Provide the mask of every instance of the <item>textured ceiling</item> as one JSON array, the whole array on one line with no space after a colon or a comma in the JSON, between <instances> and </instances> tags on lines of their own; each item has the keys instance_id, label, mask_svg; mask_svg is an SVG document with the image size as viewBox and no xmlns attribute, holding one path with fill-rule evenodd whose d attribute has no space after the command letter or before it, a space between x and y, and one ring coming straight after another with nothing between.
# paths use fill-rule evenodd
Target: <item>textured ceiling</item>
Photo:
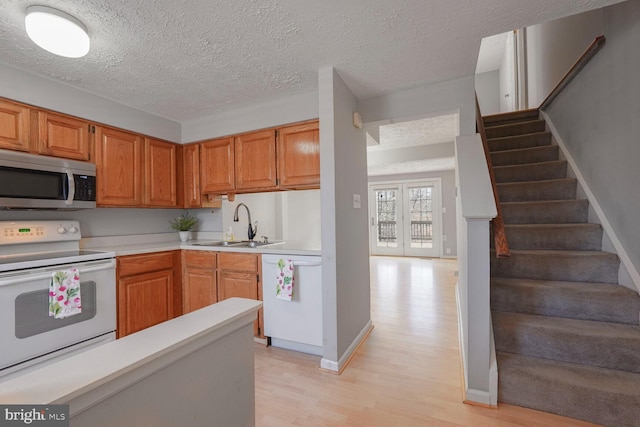
<instances>
[{"instance_id":1,"label":"textured ceiling","mask_svg":"<svg viewBox=\"0 0 640 427\"><path fill-rule=\"evenodd\" d=\"M458 118L457 114L434 117L379 126L380 137L379 138L379 145L368 147L368 151L375 151L402 148L420 145L436 144L454 141L458 131Z\"/></svg>"},{"instance_id":2,"label":"textured ceiling","mask_svg":"<svg viewBox=\"0 0 640 427\"><path fill-rule=\"evenodd\" d=\"M620 0L402 0L332 0L316 1L282 0L186 1L162 0L3 0L0 4L0 61L71 85L148 112L181 122L270 98L312 91L317 88L317 69L326 66L334 66L359 99L363 99L422 84L473 75L481 39L486 36L615 3ZM92 48L86 57L75 60L56 57L39 49L26 36L23 23L26 7L32 4L49 5L74 15L86 25L90 33Z\"/></svg>"}]
</instances>

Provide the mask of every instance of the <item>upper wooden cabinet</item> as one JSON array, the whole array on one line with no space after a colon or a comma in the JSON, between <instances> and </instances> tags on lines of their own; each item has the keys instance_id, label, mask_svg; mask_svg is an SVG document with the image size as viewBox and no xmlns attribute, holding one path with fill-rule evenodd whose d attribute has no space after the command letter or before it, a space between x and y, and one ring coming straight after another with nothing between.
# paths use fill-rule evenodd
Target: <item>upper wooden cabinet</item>
<instances>
[{"instance_id":1,"label":"upper wooden cabinet","mask_svg":"<svg viewBox=\"0 0 640 427\"><path fill-rule=\"evenodd\" d=\"M143 188L142 183L143 173L143 154L141 136L105 127L96 127L95 155L97 174L97 205L102 206L141 206L143 199L142 194Z\"/></svg>"},{"instance_id":2,"label":"upper wooden cabinet","mask_svg":"<svg viewBox=\"0 0 640 427\"><path fill-rule=\"evenodd\" d=\"M183 151L184 187L184 199L183 203L185 208L196 208L201 207L202 194L200 188L200 144L191 144L184 146Z\"/></svg>"},{"instance_id":3,"label":"upper wooden cabinet","mask_svg":"<svg viewBox=\"0 0 640 427\"><path fill-rule=\"evenodd\" d=\"M25 106L0 99L0 148L24 151L28 151L31 149L30 142L30 109Z\"/></svg>"},{"instance_id":4,"label":"upper wooden cabinet","mask_svg":"<svg viewBox=\"0 0 640 427\"><path fill-rule=\"evenodd\" d=\"M319 124L317 121L278 129L278 140L277 151L278 165L279 187L283 189L292 188L317 188L320 184L320 156L319 133Z\"/></svg>"},{"instance_id":5,"label":"upper wooden cabinet","mask_svg":"<svg viewBox=\"0 0 640 427\"><path fill-rule=\"evenodd\" d=\"M86 121L66 116L44 111L37 111L37 124L36 139L38 146L38 152L48 155L86 161L89 160L90 123Z\"/></svg>"},{"instance_id":6,"label":"upper wooden cabinet","mask_svg":"<svg viewBox=\"0 0 640 427\"><path fill-rule=\"evenodd\" d=\"M268 130L237 136L235 139L235 165L236 173L235 186L238 191L253 189L275 189L277 186L276 163L276 143L274 130Z\"/></svg>"},{"instance_id":7,"label":"upper wooden cabinet","mask_svg":"<svg viewBox=\"0 0 640 427\"><path fill-rule=\"evenodd\" d=\"M200 143L200 181L202 193L219 193L235 190L235 167L234 138L224 138Z\"/></svg>"},{"instance_id":8,"label":"upper wooden cabinet","mask_svg":"<svg viewBox=\"0 0 640 427\"><path fill-rule=\"evenodd\" d=\"M148 138L144 138L145 155L144 205L152 207L177 207L177 147L175 144L154 139Z\"/></svg>"}]
</instances>

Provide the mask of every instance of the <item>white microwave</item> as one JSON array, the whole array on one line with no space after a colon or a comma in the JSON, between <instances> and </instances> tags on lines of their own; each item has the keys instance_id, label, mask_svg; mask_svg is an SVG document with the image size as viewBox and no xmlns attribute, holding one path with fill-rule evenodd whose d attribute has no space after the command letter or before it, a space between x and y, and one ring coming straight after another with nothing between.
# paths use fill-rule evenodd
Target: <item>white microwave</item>
<instances>
[{"instance_id":1,"label":"white microwave","mask_svg":"<svg viewBox=\"0 0 640 427\"><path fill-rule=\"evenodd\" d=\"M11 209L83 209L96 207L96 167L92 163L52 157L36 155L8 150L0 150L0 208Z\"/></svg>"}]
</instances>

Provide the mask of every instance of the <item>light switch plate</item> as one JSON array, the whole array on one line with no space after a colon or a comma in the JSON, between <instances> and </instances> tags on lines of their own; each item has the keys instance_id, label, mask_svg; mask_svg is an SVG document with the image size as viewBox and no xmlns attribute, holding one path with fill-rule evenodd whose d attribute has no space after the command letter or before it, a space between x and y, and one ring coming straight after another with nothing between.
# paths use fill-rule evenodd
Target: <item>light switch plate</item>
<instances>
[{"instance_id":1,"label":"light switch plate","mask_svg":"<svg viewBox=\"0 0 640 427\"><path fill-rule=\"evenodd\" d=\"M356 210L357 209L361 208L361 196L358 194L353 194L353 206Z\"/></svg>"}]
</instances>

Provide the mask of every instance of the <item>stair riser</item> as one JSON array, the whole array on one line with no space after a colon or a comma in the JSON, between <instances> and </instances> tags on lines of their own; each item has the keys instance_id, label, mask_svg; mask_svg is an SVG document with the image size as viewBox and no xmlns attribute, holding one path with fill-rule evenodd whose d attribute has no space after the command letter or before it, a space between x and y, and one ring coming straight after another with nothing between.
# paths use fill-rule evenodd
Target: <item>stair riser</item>
<instances>
[{"instance_id":1,"label":"stair riser","mask_svg":"<svg viewBox=\"0 0 640 427\"><path fill-rule=\"evenodd\" d=\"M513 316L509 316L505 319L496 314L494 318L493 325L496 347L496 351L504 352L605 368L640 373L640 334L634 339L626 335L622 338L614 335L608 336L601 334L581 334L560 327L556 328L551 328L523 321L513 320ZM618 325L623 328L631 328L626 325Z\"/></svg>"},{"instance_id":2,"label":"stair riser","mask_svg":"<svg viewBox=\"0 0 640 427\"><path fill-rule=\"evenodd\" d=\"M618 277L619 260L616 255L604 252L579 254L571 254L542 251L538 253L533 252L519 253L512 250L510 258L497 258L492 255L490 267L492 277L507 277L546 280L592 282L611 283L617 283Z\"/></svg>"},{"instance_id":3,"label":"stair riser","mask_svg":"<svg viewBox=\"0 0 640 427\"><path fill-rule=\"evenodd\" d=\"M565 179L567 180L545 181L538 181L536 182L497 184L498 193L500 202L536 201L553 200L559 200L576 199L577 182L573 179Z\"/></svg>"},{"instance_id":4,"label":"stair riser","mask_svg":"<svg viewBox=\"0 0 640 427\"><path fill-rule=\"evenodd\" d=\"M491 310L578 319L635 325L639 325L640 299L637 295L633 296L610 288L615 288L604 284L590 285L600 287L601 291L594 291L590 289L566 288L553 285L557 282L542 282L538 285L530 285L523 281L512 283L493 278L491 285ZM587 288L589 284L576 284Z\"/></svg>"},{"instance_id":5,"label":"stair riser","mask_svg":"<svg viewBox=\"0 0 640 427\"><path fill-rule=\"evenodd\" d=\"M566 178L567 164L565 161L551 162L527 165L515 166L510 166L494 167L494 173L495 179L497 183L519 182L547 180Z\"/></svg>"},{"instance_id":6,"label":"stair riser","mask_svg":"<svg viewBox=\"0 0 640 427\"><path fill-rule=\"evenodd\" d=\"M638 427L637 421L640 417L640 393L626 394L601 390L595 379L592 385L583 381L580 374L572 372L568 376L570 380L559 379L564 373L562 369L557 370L557 375L550 380L549 376L539 376L535 369L521 369L517 366L512 367L508 365L505 355L499 353L498 358L499 371L498 400L502 402L548 412L613 427ZM634 380L638 382L640 388L640 381Z\"/></svg>"},{"instance_id":7,"label":"stair riser","mask_svg":"<svg viewBox=\"0 0 640 427\"><path fill-rule=\"evenodd\" d=\"M511 249L536 250L550 249L551 250L588 250L590 251L601 250L602 246L602 229L598 226L592 226L584 227L580 226L552 227L545 229L525 227L506 226L507 241Z\"/></svg>"},{"instance_id":8,"label":"stair riser","mask_svg":"<svg viewBox=\"0 0 640 427\"><path fill-rule=\"evenodd\" d=\"M493 167L499 166L518 165L545 162L558 160L559 154L558 146L544 146L542 147L530 148L518 150L503 151L493 152L490 154Z\"/></svg>"},{"instance_id":9,"label":"stair riser","mask_svg":"<svg viewBox=\"0 0 640 427\"><path fill-rule=\"evenodd\" d=\"M551 133L547 132L539 133L493 139L488 139L488 144L490 152L518 149L531 148L551 145L552 140Z\"/></svg>"},{"instance_id":10,"label":"stair riser","mask_svg":"<svg viewBox=\"0 0 640 427\"><path fill-rule=\"evenodd\" d=\"M525 121L537 120L539 118L539 114L538 110L527 110L523 111L512 112L503 114L488 116L484 117L483 120L485 127L489 127L515 123Z\"/></svg>"},{"instance_id":11,"label":"stair riser","mask_svg":"<svg viewBox=\"0 0 640 427\"><path fill-rule=\"evenodd\" d=\"M542 202L536 203L502 203L501 207L505 224L547 224L554 223L558 224L573 223L586 223L588 220L588 209L589 205L587 200L572 200L570 201L562 201L551 203L546 203Z\"/></svg>"},{"instance_id":12,"label":"stair riser","mask_svg":"<svg viewBox=\"0 0 640 427\"><path fill-rule=\"evenodd\" d=\"M500 126L490 127L485 129L486 137L488 138L497 138L534 133L543 132L546 130L544 120L537 120L535 121L525 122Z\"/></svg>"}]
</instances>

